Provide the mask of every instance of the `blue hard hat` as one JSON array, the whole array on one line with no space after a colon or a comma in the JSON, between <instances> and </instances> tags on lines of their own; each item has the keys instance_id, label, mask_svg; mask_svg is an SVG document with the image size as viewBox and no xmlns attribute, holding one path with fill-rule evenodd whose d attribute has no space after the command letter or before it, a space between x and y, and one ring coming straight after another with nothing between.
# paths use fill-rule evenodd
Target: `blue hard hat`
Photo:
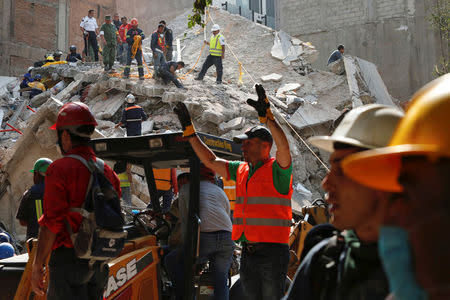
<instances>
[{"instance_id":1,"label":"blue hard hat","mask_svg":"<svg viewBox=\"0 0 450 300\"><path fill-rule=\"evenodd\" d=\"M36 74L34 78L34 80L41 80L42 78L43 77L39 74Z\"/></svg>"},{"instance_id":2,"label":"blue hard hat","mask_svg":"<svg viewBox=\"0 0 450 300\"><path fill-rule=\"evenodd\" d=\"M6 242L2 242L4 243L0 243L0 259L3 259L8 258L14 256L15 250L14 252L14 248L10 243Z\"/></svg>"},{"instance_id":3,"label":"blue hard hat","mask_svg":"<svg viewBox=\"0 0 450 300\"><path fill-rule=\"evenodd\" d=\"M0 234L0 243L4 242L8 242L8 244L11 240L10 236L7 233L3 232L1 233Z\"/></svg>"}]
</instances>

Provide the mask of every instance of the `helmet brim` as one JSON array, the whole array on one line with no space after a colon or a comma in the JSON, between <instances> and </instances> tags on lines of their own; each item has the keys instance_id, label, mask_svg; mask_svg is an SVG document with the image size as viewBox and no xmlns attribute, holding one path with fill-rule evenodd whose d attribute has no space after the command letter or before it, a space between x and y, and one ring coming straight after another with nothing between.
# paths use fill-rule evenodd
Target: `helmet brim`
<instances>
[{"instance_id":1,"label":"helmet brim","mask_svg":"<svg viewBox=\"0 0 450 300\"><path fill-rule=\"evenodd\" d=\"M314 146L321 149L331 153L332 152L334 151L334 143L337 142L346 144L357 147L371 149L376 148L376 146L372 145L365 144L355 139L347 137L343 137L323 136L315 136L308 139L308 141Z\"/></svg>"},{"instance_id":2,"label":"helmet brim","mask_svg":"<svg viewBox=\"0 0 450 300\"><path fill-rule=\"evenodd\" d=\"M409 144L400 145L364 151L353 154L345 158L342 162L342 166L344 174L356 182L374 189L390 192L403 192L403 186L399 184L398 179L401 169L401 159L406 156L423 155L442 155L437 146L429 145Z\"/></svg>"}]
</instances>

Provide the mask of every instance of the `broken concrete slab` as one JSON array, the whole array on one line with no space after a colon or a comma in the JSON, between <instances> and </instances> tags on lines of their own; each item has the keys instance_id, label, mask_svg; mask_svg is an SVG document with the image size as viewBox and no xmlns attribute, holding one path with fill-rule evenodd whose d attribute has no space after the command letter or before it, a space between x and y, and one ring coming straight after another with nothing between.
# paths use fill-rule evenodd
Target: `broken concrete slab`
<instances>
[{"instance_id":1,"label":"broken concrete slab","mask_svg":"<svg viewBox=\"0 0 450 300\"><path fill-rule=\"evenodd\" d=\"M343 60L344 62L347 80L351 98L352 104L352 108L355 108L360 106L363 105L363 104L360 98L360 94L358 85L358 81L356 77L357 75L358 77L358 72L357 67L353 58L348 56L343 56Z\"/></svg>"},{"instance_id":2,"label":"broken concrete slab","mask_svg":"<svg viewBox=\"0 0 450 300\"><path fill-rule=\"evenodd\" d=\"M245 124L245 119L242 117L237 117L239 118L235 118L227 122L224 122L219 125L219 129L223 132L226 132L232 130L237 130L242 129L242 128Z\"/></svg>"},{"instance_id":3,"label":"broken concrete slab","mask_svg":"<svg viewBox=\"0 0 450 300\"><path fill-rule=\"evenodd\" d=\"M200 120L210 122L215 124L218 125L224 121L225 120L225 116L220 112L216 110L212 109L208 109L203 112L203 114Z\"/></svg>"},{"instance_id":4,"label":"broken concrete slab","mask_svg":"<svg viewBox=\"0 0 450 300\"><path fill-rule=\"evenodd\" d=\"M297 110L291 117L288 121L289 123L298 129L302 129L309 126L315 126L326 122L333 121L340 116L340 112L334 108L330 107L325 107L318 103L313 104L306 102L301 106Z\"/></svg>"},{"instance_id":5,"label":"broken concrete slab","mask_svg":"<svg viewBox=\"0 0 450 300\"><path fill-rule=\"evenodd\" d=\"M283 109L287 109L288 108L287 104L277 98L278 97L269 96L270 102L271 102L276 106Z\"/></svg>"},{"instance_id":6,"label":"broken concrete slab","mask_svg":"<svg viewBox=\"0 0 450 300\"><path fill-rule=\"evenodd\" d=\"M126 94L125 92L119 92L104 99L106 95L100 95L89 102L88 104L92 112L96 118L103 119L108 119L115 115L124 103L125 98Z\"/></svg>"},{"instance_id":7,"label":"broken concrete slab","mask_svg":"<svg viewBox=\"0 0 450 300\"><path fill-rule=\"evenodd\" d=\"M275 73L270 73L272 74L266 75L261 77L262 82L270 82L268 81L278 82L282 80L283 76L279 74Z\"/></svg>"},{"instance_id":8,"label":"broken concrete slab","mask_svg":"<svg viewBox=\"0 0 450 300\"><path fill-rule=\"evenodd\" d=\"M83 82L80 80L75 80L77 81L73 81L57 94L55 97L56 98L63 102L65 102L70 99L70 97L74 94L78 92L78 91L81 87Z\"/></svg>"},{"instance_id":9,"label":"broken concrete slab","mask_svg":"<svg viewBox=\"0 0 450 300\"><path fill-rule=\"evenodd\" d=\"M42 93L35 96L30 100L30 104L34 107L38 107L45 103L49 98L52 95L51 91L46 91Z\"/></svg>"},{"instance_id":10,"label":"broken concrete slab","mask_svg":"<svg viewBox=\"0 0 450 300\"><path fill-rule=\"evenodd\" d=\"M336 61L329 64L327 67L330 71L337 75L341 75L344 74L345 70L344 61L343 59L340 59Z\"/></svg>"},{"instance_id":11,"label":"broken concrete slab","mask_svg":"<svg viewBox=\"0 0 450 300\"><path fill-rule=\"evenodd\" d=\"M170 103L183 102L187 97L186 93L177 91L176 92L172 91L165 91L162 96L162 102L166 103Z\"/></svg>"},{"instance_id":12,"label":"broken concrete slab","mask_svg":"<svg viewBox=\"0 0 450 300\"><path fill-rule=\"evenodd\" d=\"M155 124L154 120L146 120L148 121L143 121L141 125L142 125L142 131L141 129L142 135L143 135L151 133L153 130L154 124Z\"/></svg>"},{"instance_id":13,"label":"broken concrete slab","mask_svg":"<svg viewBox=\"0 0 450 300\"><path fill-rule=\"evenodd\" d=\"M277 98L285 98L287 92L290 92L298 90L301 86L301 84L297 83L288 83L283 85L277 90L276 95Z\"/></svg>"},{"instance_id":14,"label":"broken concrete slab","mask_svg":"<svg viewBox=\"0 0 450 300\"><path fill-rule=\"evenodd\" d=\"M53 149L57 143L57 135L55 130L49 130L49 128L54 124L47 119L39 126L39 127L37 131L34 134L39 144L42 149Z\"/></svg>"},{"instance_id":15,"label":"broken concrete slab","mask_svg":"<svg viewBox=\"0 0 450 300\"><path fill-rule=\"evenodd\" d=\"M273 57L280 60L284 60L288 54L289 50L292 46L291 39L290 35L285 32L281 30L277 32L275 32L274 43L272 47L271 52L272 57Z\"/></svg>"}]
</instances>

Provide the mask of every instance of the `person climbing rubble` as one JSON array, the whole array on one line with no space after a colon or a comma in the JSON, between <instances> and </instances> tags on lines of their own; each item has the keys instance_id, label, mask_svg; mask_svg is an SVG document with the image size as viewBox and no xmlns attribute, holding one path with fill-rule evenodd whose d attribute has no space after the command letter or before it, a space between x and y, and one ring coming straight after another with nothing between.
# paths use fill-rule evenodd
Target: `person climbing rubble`
<instances>
[{"instance_id":1,"label":"person climbing rubble","mask_svg":"<svg viewBox=\"0 0 450 300\"><path fill-rule=\"evenodd\" d=\"M148 119L147 115L144 111L142 107L135 104L135 98L133 94L128 94L125 100L128 106L124 110L122 114L121 122L114 127L117 128L121 126L126 126L127 136L140 136L142 128L142 122Z\"/></svg>"},{"instance_id":2,"label":"person climbing rubble","mask_svg":"<svg viewBox=\"0 0 450 300\"><path fill-rule=\"evenodd\" d=\"M209 54L204 62L201 70L195 80L203 80L204 77L208 69L213 65L215 65L217 74L216 84L221 84L222 82L223 68L222 61L225 57L225 47L226 45L224 37L220 33L220 27L218 24L214 24L211 29L213 34L210 38L210 42L206 41L203 42L209 45Z\"/></svg>"},{"instance_id":3,"label":"person climbing rubble","mask_svg":"<svg viewBox=\"0 0 450 300\"><path fill-rule=\"evenodd\" d=\"M172 61L173 55L173 33L172 29L168 28L165 20L162 20L158 23L164 25L164 34L166 43L166 47L167 51L166 50L165 58L167 62Z\"/></svg>"},{"instance_id":4,"label":"person climbing rubble","mask_svg":"<svg viewBox=\"0 0 450 300\"><path fill-rule=\"evenodd\" d=\"M76 52L77 50L76 46L75 45L71 45L69 49L70 53L67 55L66 60L67 61L73 63L75 63L79 61L83 61L83 60L80 54Z\"/></svg>"},{"instance_id":5,"label":"person climbing rubble","mask_svg":"<svg viewBox=\"0 0 450 300\"><path fill-rule=\"evenodd\" d=\"M167 52L167 48L165 35L164 33L165 25L163 24L159 24L157 30L151 34L151 49L153 53L153 58L154 68L155 74L158 74L159 67L166 63L165 56Z\"/></svg>"},{"instance_id":6,"label":"person climbing rubble","mask_svg":"<svg viewBox=\"0 0 450 300\"><path fill-rule=\"evenodd\" d=\"M32 289L37 296L44 296L44 280L46 272L48 281L47 299L102 299L104 287L107 281L108 269L101 260L91 263L89 259L81 259L76 256L70 232L78 232L83 217L77 209L83 207L85 200L91 174L89 170L77 157L87 160L98 161L93 150L89 145L91 137L97 125L95 118L86 105L80 102L68 102L62 106L58 114L56 122L51 128L57 131L58 143L64 157L53 162L47 170L45 184L43 215L39 220L40 228L35 258L32 265L31 284ZM120 198L121 194L119 178L108 165L104 163L102 172ZM50 254L49 267L44 269L46 260Z\"/></svg>"},{"instance_id":7,"label":"person climbing rubble","mask_svg":"<svg viewBox=\"0 0 450 300\"><path fill-rule=\"evenodd\" d=\"M342 44L337 47L337 50L334 50L330 56L328 60L327 65L328 65L340 59L342 59L343 55L345 50L344 45L343 46Z\"/></svg>"},{"instance_id":8,"label":"person climbing rubble","mask_svg":"<svg viewBox=\"0 0 450 300\"><path fill-rule=\"evenodd\" d=\"M46 91L46 88L44 84L42 83L41 82L42 78L40 74L36 74L33 80L33 82L28 83L28 85L31 89L29 97L31 99L35 96L42 93L42 92Z\"/></svg>"},{"instance_id":9,"label":"person climbing rubble","mask_svg":"<svg viewBox=\"0 0 450 300\"><path fill-rule=\"evenodd\" d=\"M142 30L138 28L138 20L134 17L130 22L131 28L126 31L126 40L128 44L127 60L123 75L124 78L129 78L131 63L134 58L136 59L138 66L139 79L144 81L144 72L142 60L143 59L142 52L142 40L146 39Z\"/></svg>"},{"instance_id":10,"label":"person climbing rubble","mask_svg":"<svg viewBox=\"0 0 450 300\"><path fill-rule=\"evenodd\" d=\"M337 295L336 299L378 299L383 300L389 295L389 287L387 278L377 252L378 230L383 219L384 209L394 194L384 193L361 185L342 174L341 165L342 160L354 153L387 145L397 125L403 116L403 112L391 106L375 104L369 104L354 109L346 114L331 136L316 136L309 139L311 144L330 153L330 171L322 181L322 186L326 192L325 200L329 205L329 209L333 225L339 232L320 242L307 253L296 273L285 300L302 299L332 299ZM363 131L367 128L377 128L377 132L369 135Z\"/></svg>"},{"instance_id":11,"label":"person climbing rubble","mask_svg":"<svg viewBox=\"0 0 450 300\"><path fill-rule=\"evenodd\" d=\"M248 99L247 103L257 111L260 122L267 125L269 130L262 126L255 126L247 130L244 134L234 137L234 141L242 144L242 149L244 161L228 161L218 158L201 140L197 135L188 111L184 103L178 103L174 110L177 114L183 130L183 136L187 138L190 144L203 164L226 179L232 179L236 181L236 201L233 220L232 239L242 244L242 251L240 277L246 299L280 299L284 294L289 258L289 237L292 218L291 199L293 191L292 184L292 162L289 144L283 131L271 112L270 103L262 86L257 83L256 88L258 96L258 101ZM275 158L269 156L274 140L277 150Z\"/></svg>"},{"instance_id":12,"label":"person climbing rubble","mask_svg":"<svg viewBox=\"0 0 450 300\"><path fill-rule=\"evenodd\" d=\"M33 67L29 67L27 71L27 73L25 73L20 84L20 89L24 89L28 87L28 83L33 82L33 78L32 77L31 72L33 69Z\"/></svg>"},{"instance_id":13,"label":"person climbing rubble","mask_svg":"<svg viewBox=\"0 0 450 300\"><path fill-rule=\"evenodd\" d=\"M33 173L33 186L23 194L16 217L19 221L20 225L26 226L26 239L38 237L39 226L38 221L43 212L43 206L45 183L45 174L49 166L53 161L48 158L39 158L35 163L33 169L29 171Z\"/></svg>"},{"instance_id":14,"label":"person climbing rubble","mask_svg":"<svg viewBox=\"0 0 450 300\"><path fill-rule=\"evenodd\" d=\"M88 10L88 16L83 18L80 24L80 29L83 35L84 43L85 41L85 47L84 51L85 56L89 56L91 47L93 51L95 61L98 61L98 52L99 48L98 47L97 36L99 33L97 21L94 17L94 10Z\"/></svg>"},{"instance_id":15,"label":"person climbing rubble","mask_svg":"<svg viewBox=\"0 0 450 300\"><path fill-rule=\"evenodd\" d=\"M450 123L448 119L450 112L450 74L446 74L429 83L416 92L409 104L404 117L398 125L388 146L353 154L342 161L342 169L344 174L358 183L379 191L399 193L399 197L392 199L386 211L382 226L379 231L379 253L389 281L391 291L394 299L450 299L449 283L450 279L450 243L447 237L450 227L449 185L450 179Z\"/></svg>"},{"instance_id":16,"label":"person climbing rubble","mask_svg":"<svg viewBox=\"0 0 450 300\"><path fill-rule=\"evenodd\" d=\"M176 74L175 72L185 67L185 65L183 61L173 62L175 61L170 61L165 63L159 68L158 75L163 81L166 86L170 80L171 81L179 88L184 89L186 89L185 88L181 82L177 79Z\"/></svg>"},{"instance_id":17,"label":"person climbing rubble","mask_svg":"<svg viewBox=\"0 0 450 300\"><path fill-rule=\"evenodd\" d=\"M103 43L103 49L102 53L104 66L104 71L113 71L113 67L116 55L117 41L121 40L120 39L116 26L112 23L110 15L105 15L105 22L100 28L100 36Z\"/></svg>"}]
</instances>

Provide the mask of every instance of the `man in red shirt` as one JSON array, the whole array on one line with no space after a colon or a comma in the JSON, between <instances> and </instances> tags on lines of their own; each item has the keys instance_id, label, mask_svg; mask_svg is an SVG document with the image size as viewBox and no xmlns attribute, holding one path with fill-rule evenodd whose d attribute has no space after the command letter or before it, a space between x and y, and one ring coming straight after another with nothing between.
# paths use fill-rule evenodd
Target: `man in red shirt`
<instances>
[{"instance_id":1,"label":"man in red shirt","mask_svg":"<svg viewBox=\"0 0 450 300\"><path fill-rule=\"evenodd\" d=\"M126 58L128 51L128 44L126 40L126 36L127 30L131 29L130 28L130 24L127 23L127 19L126 17L122 17L121 19L122 25L120 25L119 29L118 29L121 42L118 46L118 57L121 64L125 65L126 63Z\"/></svg>"},{"instance_id":2,"label":"man in red shirt","mask_svg":"<svg viewBox=\"0 0 450 300\"><path fill-rule=\"evenodd\" d=\"M72 242L65 224L69 224L74 232L78 232L82 217L79 213L70 211L74 207L82 207L85 200L86 191L91 173L79 160L66 156L72 154L76 154L87 160L91 159L96 160L95 154L89 145L90 137L94 131L97 122L85 104L78 102L72 102L64 104L59 112L57 122L50 128L57 130L58 142L64 157L53 162L49 167L46 174L44 199L43 216L39 219L40 229L38 240L36 256L33 263L31 283L33 291L40 296L44 295L44 269L46 258L50 255L49 267L50 279L47 294L47 299L102 299L103 289L107 279L107 270L98 262L90 266L88 260L80 259L75 256ZM120 196L120 182L117 176L109 166L104 164L104 173Z\"/></svg>"}]
</instances>

